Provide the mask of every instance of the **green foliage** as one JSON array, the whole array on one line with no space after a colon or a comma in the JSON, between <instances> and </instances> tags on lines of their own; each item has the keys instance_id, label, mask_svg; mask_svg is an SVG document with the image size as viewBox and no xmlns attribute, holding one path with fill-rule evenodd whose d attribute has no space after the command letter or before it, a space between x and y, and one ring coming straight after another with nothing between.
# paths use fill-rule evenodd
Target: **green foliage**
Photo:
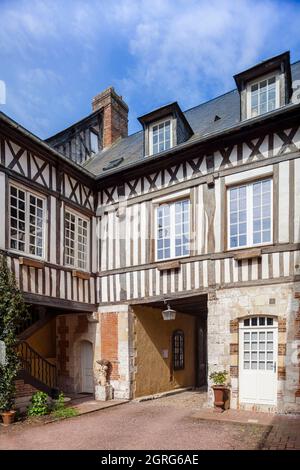
<instances>
[{"instance_id":1,"label":"green foliage","mask_svg":"<svg viewBox=\"0 0 300 470\"><path fill-rule=\"evenodd\" d=\"M78 411L75 409L70 407L66 407L64 399L65 399L63 392L61 392L58 397L58 398L55 402L52 413L55 418L66 418L73 417L78 415Z\"/></svg>"},{"instance_id":2,"label":"green foliage","mask_svg":"<svg viewBox=\"0 0 300 470\"><path fill-rule=\"evenodd\" d=\"M63 392L60 392L60 393L57 400L55 400L53 408L53 411L57 411L61 410L65 408L65 403L64 399L65 399Z\"/></svg>"},{"instance_id":3,"label":"green foliage","mask_svg":"<svg viewBox=\"0 0 300 470\"><path fill-rule=\"evenodd\" d=\"M6 350L6 365L0 365L0 411L10 411L14 403L15 387L15 380L20 366L20 362L16 353L17 337L17 330L27 317L28 313L22 294L18 288L14 276L8 268L6 258L0 254L0 340L4 341Z\"/></svg>"},{"instance_id":4,"label":"green foliage","mask_svg":"<svg viewBox=\"0 0 300 470\"><path fill-rule=\"evenodd\" d=\"M27 412L28 416L41 416L45 415L49 413L48 400L48 395L41 391L37 391L39 392L34 393L31 399L31 404L29 407Z\"/></svg>"},{"instance_id":5,"label":"green foliage","mask_svg":"<svg viewBox=\"0 0 300 470\"><path fill-rule=\"evenodd\" d=\"M226 381L228 373L226 370L222 370L224 371L215 372L211 373L209 377L213 382L216 385L224 385Z\"/></svg>"},{"instance_id":6,"label":"green foliage","mask_svg":"<svg viewBox=\"0 0 300 470\"><path fill-rule=\"evenodd\" d=\"M58 409L54 411L53 412L53 416L56 418L68 418L76 416L79 414L77 410L73 408L69 407L65 407L65 408Z\"/></svg>"}]
</instances>

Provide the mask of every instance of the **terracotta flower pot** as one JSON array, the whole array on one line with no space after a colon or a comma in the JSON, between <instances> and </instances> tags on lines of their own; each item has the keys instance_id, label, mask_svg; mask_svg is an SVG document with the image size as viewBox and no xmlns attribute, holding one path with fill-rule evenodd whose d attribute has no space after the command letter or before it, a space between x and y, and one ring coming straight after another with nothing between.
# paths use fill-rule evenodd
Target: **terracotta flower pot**
<instances>
[{"instance_id":1,"label":"terracotta flower pot","mask_svg":"<svg viewBox=\"0 0 300 470\"><path fill-rule=\"evenodd\" d=\"M215 408L221 411L229 408L229 389L227 386L223 385L213 385L212 387L214 391L214 404Z\"/></svg>"},{"instance_id":2,"label":"terracotta flower pot","mask_svg":"<svg viewBox=\"0 0 300 470\"><path fill-rule=\"evenodd\" d=\"M12 410L4 412L2 412L0 413L3 421L3 425L5 426L9 426L10 425L14 422L16 411Z\"/></svg>"}]
</instances>

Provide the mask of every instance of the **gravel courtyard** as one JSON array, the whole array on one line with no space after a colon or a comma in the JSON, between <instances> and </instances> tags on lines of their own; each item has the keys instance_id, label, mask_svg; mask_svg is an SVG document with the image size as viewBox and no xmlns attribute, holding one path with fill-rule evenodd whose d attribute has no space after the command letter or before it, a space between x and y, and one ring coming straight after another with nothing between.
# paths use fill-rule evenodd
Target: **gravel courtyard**
<instances>
[{"instance_id":1,"label":"gravel courtyard","mask_svg":"<svg viewBox=\"0 0 300 470\"><path fill-rule=\"evenodd\" d=\"M0 428L0 449L92 449L96 450L153 449L185 449L189 450L198 449L258 449L262 448L270 431L270 427L252 424L243 424L201 420L197 418L197 413L202 407L202 396L196 392L187 392L181 394L145 402L131 402L112 408L45 425L16 425L9 429Z\"/></svg>"}]
</instances>

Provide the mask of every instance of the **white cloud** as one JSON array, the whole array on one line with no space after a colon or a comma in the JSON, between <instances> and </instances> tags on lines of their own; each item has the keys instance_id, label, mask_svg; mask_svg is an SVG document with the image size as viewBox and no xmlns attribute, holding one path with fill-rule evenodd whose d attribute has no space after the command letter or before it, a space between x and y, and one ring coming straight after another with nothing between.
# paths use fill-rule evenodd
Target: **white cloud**
<instances>
[{"instance_id":1,"label":"white cloud","mask_svg":"<svg viewBox=\"0 0 300 470\"><path fill-rule=\"evenodd\" d=\"M234 87L232 75L257 62L269 47L270 55L285 50L283 25L288 22L291 27L299 24L300 14L299 8L294 6L293 11L287 1L285 5L270 1L260 2L251 0L231 1L203 0L167 1L145 1L122 0L120 9L121 13L114 18L124 26L124 22L130 34L129 44L131 53L136 59L136 65L119 84L130 94L139 88L145 97L150 92L152 99L159 101L177 99L185 106L194 105L211 93L215 96ZM282 41L278 42L278 30L282 35ZM133 7L134 15L129 15Z\"/></svg>"},{"instance_id":2,"label":"white cloud","mask_svg":"<svg viewBox=\"0 0 300 470\"><path fill-rule=\"evenodd\" d=\"M0 4L0 68L4 62L10 69L8 88L14 92L8 109L25 125L29 125L25 119L29 120L34 130L47 135L46 127L49 123L49 129L61 124L64 114L66 124L70 124L69 118L75 116L80 100L113 83L128 103L133 117L166 102L178 100L184 109L234 88L232 75L264 58L294 47L300 49L298 34L300 15L300 4L289 1L260 0L115 0L110 2L106 0L12 0Z\"/></svg>"}]
</instances>

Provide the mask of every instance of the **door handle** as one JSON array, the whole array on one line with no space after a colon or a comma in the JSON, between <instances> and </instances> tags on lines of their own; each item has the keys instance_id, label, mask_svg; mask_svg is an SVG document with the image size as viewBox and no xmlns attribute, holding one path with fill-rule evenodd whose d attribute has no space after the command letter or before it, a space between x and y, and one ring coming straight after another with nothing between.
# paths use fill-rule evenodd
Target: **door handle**
<instances>
[{"instance_id":1,"label":"door handle","mask_svg":"<svg viewBox=\"0 0 300 470\"><path fill-rule=\"evenodd\" d=\"M273 367L275 374L276 372L276 362L274 362L274 367Z\"/></svg>"}]
</instances>

